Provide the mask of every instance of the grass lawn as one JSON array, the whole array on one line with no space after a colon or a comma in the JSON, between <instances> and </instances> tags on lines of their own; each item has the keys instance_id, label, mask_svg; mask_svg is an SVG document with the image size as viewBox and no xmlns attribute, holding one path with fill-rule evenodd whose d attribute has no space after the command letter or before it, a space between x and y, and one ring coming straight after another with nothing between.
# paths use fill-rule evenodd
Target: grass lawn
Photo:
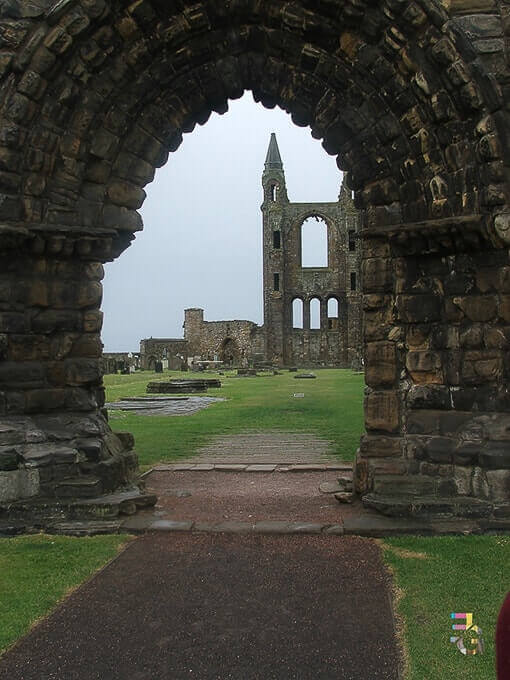
<instances>
[{"instance_id":1,"label":"grass lawn","mask_svg":"<svg viewBox=\"0 0 510 680\"><path fill-rule=\"evenodd\" d=\"M344 369L322 369L314 371L317 376L316 380L296 380L287 370L280 375L263 375L256 377L236 377L233 373L221 376L222 387L208 390L207 395L222 397L228 399L190 416L143 416L125 412L110 412L111 429L133 432L141 466L178 459L192 454L213 436L252 430L265 431L274 429L289 431L314 432L332 441L336 455L343 460L353 460L363 429L363 376ZM173 377L204 377L204 374L191 374L143 372L125 376L117 375L104 376L108 402L124 397L145 395L146 384L152 380L164 380ZM305 398L294 398L293 393L305 393ZM217 375L206 373L205 377Z\"/></svg>"},{"instance_id":2,"label":"grass lawn","mask_svg":"<svg viewBox=\"0 0 510 680\"><path fill-rule=\"evenodd\" d=\"M404 620L404 635L408 654L409 666L407 680L440 680L444 678L461 678L465 680L490 680L496 677L494 639L497 616L506 594L510 589L510 536L468 536L464 537L401 537L381 541L385 559L393 572L397 588L404 593L397 608ZM484 653L465 657L449 639L452 634L450 612L469 612L473 614L473 623L481 627L485 648Z\"/></svg>"},{"instance_id":3,"label":"grass lawn","mask_svg":"<svg viewBox=\"0 0 510 680\"><path fill-rule=\"evenodd\" d=\"M127 536L118 535L84 538L39 535L0 540L0 644L0 654L8 647L28 631L35 621L49 613L61 599L117 554L119 550L128 540Z\"/></svg>"},{"instance_id":4,"label":"grass lawn","mask_svg":"<svg viewBox=\"0 0 510 680\"><path fill-rule=\"evenodd\" d=\"M406 680L440 680L451 677L461 677L465 680L489 680L495 677L493 640L498 612L510 584L510 536L467 536L463 537L399 537L380 541L386 563L393 572L396 589L401 595L398 604L408 661ZM141 463L145 465L189 455L212 436L249 430L280 430L314 432L331 440L340 459L353 459L363 427L362 401L363 377L346 370L319 370L316 380L294 380L293 374L252 378L237 378L232 375L222 376L223 388L208 390L211 396L222 396L228 399L192 416L170 417L138 416L122 412L112 412L111 424L114 429L132 431L135 435ZM115 555L128 538L124 536L73 538L40 535L0 540L0 653L28 630L34 621L48 613L60 599ZM482 655L464 656L451 642L451 612L473 612L474 623L482 628L485 650ZM169 377L146 372L127 376L105 376L109 402L124 396L144 395L147 381ZM294 392L304 392L305 398L293 398Z\"/></svg>"}]
</instances>

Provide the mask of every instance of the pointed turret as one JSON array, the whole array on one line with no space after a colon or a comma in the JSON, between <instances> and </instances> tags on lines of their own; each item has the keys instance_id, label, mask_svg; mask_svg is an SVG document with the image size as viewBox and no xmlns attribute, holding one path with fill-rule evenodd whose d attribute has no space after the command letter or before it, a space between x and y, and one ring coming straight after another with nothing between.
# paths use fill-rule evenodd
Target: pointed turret
<instances>
[{"instance_id":1,"label":"pointed turret","mask_svg":"<svg viewBox=\"0 0 510 680\"><path fill-rule=\"evenodd\" d=\"M262 182L264 189L264 202L275 204L283 202L288 202L283 164L278 145L275 133L271 133L270 140L266 156L262 178Z\"/></svg>"},{"instance_id":2,"label":"pointed turret","mask_svg":"<svg viewBox=\"0 0 510 680\"><path fill-rule=\"evenodd\" d=\"M265 164L265 169L278 169L283 170L283 165L275 133L271 133L270 141L266 157Z\"/></svg>"}]
</instances>

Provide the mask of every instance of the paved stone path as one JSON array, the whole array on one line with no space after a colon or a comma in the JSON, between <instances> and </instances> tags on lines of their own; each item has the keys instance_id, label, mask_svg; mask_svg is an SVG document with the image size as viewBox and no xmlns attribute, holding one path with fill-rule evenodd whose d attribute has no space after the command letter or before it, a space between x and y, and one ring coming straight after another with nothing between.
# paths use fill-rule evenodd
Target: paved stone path
<instances>
[{"instance_id":1,"label":"paved stone path","mask_svg":"<svg viewBox=\"0 0 510 680\"><path fill-rule=\"evenodd\" d=\"M192 415L210 406L211 404L225 400L221 398L200 396L178 397L155 397L126 398L115 402L107 403L106 408L111 411L125 411L134 413L137 415L156 416L173 416Z\"/></svg>"},{"instance_id":2,"label":"paved stone path","mask_svg":"<svg viewBox=\"0 0 510 680\"><path fill-rule=\"evenodd\" d=\"M389 578L380 561L379 549L373 542L354 537L296 536L253 536L194 534L150 534L133 542L120 557L66 601L0 661L0 680L281 680L398 680L398 660L389 595Z\"/></svg>"},{"instance_id":3,"label":"paved stone path","mask_svg":"<svg viewBox=\"0 0 510 680\"><path fill-rule=\"evenodd\" d=\"M180 463L233 464L302 464L325 463L338 463L339 459L332 454L333 443L314 434L279 431L268 432L252 432L216 437L196 454L188 459L183 459Z\"/></svg>"}]
</instances>

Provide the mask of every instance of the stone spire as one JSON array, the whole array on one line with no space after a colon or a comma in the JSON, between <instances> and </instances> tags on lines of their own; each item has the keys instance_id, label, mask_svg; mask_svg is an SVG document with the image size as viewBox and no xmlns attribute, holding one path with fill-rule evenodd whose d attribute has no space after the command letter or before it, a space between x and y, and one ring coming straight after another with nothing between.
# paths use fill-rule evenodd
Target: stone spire
<instances>
[{"instance_id":1,"label":"stone spire","mask_svg":"<svg viewBox=\"0 0 510 680\"><path fill-rule=\"evenodd\" d=\"M283 170L283 165L277 142L275 132L271 133L270 141L266 157L265 164L265 169L278 169Z\"/></svg>"}]
</instances>

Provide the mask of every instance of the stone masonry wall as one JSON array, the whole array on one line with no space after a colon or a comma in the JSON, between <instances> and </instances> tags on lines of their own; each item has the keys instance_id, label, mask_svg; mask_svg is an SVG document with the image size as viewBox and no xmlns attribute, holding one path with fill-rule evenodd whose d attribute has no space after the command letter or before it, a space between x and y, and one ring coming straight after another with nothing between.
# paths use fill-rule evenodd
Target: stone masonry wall
<instances>
[{"instance_id":1,"label":"stone masonry wall","mask_svg":"<svg viewBox=\"0 0 510 680\"><path fill-rule=\"evenodd\" d=\"M0 6L0 352L0 496L5 501L40 494L94 494L129 483L135 463L132 438L112 434L104 414L100 361L101 264L119 256L141 228L145 187L187 134L248 89L267 108L279 105L335 155L363 217L363 293L367 390L365 410L367 432L356 461L356 487L366 503L386 512L510 516L508 485L510 458L506 388L508 384L507 279L510 238L510 65L510 2L506 0L344 0L163 2L159 0L8 0ZM283 325L279 322L272 339L271 356L283 357ZM283 299L273 299L272 311L283 320Z\"/></svg>"},{"instance_id":2,"label":"stone masonry wall","mask_svg":"<svg viewBox=\"0 0 510 680\"><path fill-rule=\"evenodd\" d=\"M266 358L278 365L311 366L315 365L348 367L361 364L362 353L361 262L361 244L359 238L360 219L347 188L343 185L338 203L299 203L289 202L283 168L275 136L270 143L262 180L264 195L262 207L263 227L264 330L266 338ZM327 224L327 268L302 267L302 225L310 217L318 218ZM320 302L320 329L310 329L310 306L313 299ZM300 299L303 307L303 328L293 328L293 302ZM330 325L328 317L328 301L335 299L338 306L338 318ZM355 277L354 291L351 285L351 274ZM350 240L355 249L349 249Z\"/></svg>"},{"instance_id":3,"label":"stone masonry wall","mask_svg":"<svg viewBox=\"0 0 510 680\"><path fill-rule=\"evenodd\" d=\"M172 370L180 370L183 363L187 363L188 353L188 344L185 340L168 338L149 338L140 341L140 361L142 370L154 370L155 361L168 360L168 367Z\"/></svg>"},{"instance_id":4,"label":"stone masonry wall","mask_svg":"<svg viewBox=\"0 0 510 680\"><path fill-rule=\"evenodd\" d=\"M259 328L254 322L233 320L229 321L203 321L203 310L199 309L185 310L185 318L184 331L188 346L189 355L211 360L217 360L240 366L247 366L249 362L257 352L264 348L260 341L261 333Z\"/></svg>"}]
</instances>

